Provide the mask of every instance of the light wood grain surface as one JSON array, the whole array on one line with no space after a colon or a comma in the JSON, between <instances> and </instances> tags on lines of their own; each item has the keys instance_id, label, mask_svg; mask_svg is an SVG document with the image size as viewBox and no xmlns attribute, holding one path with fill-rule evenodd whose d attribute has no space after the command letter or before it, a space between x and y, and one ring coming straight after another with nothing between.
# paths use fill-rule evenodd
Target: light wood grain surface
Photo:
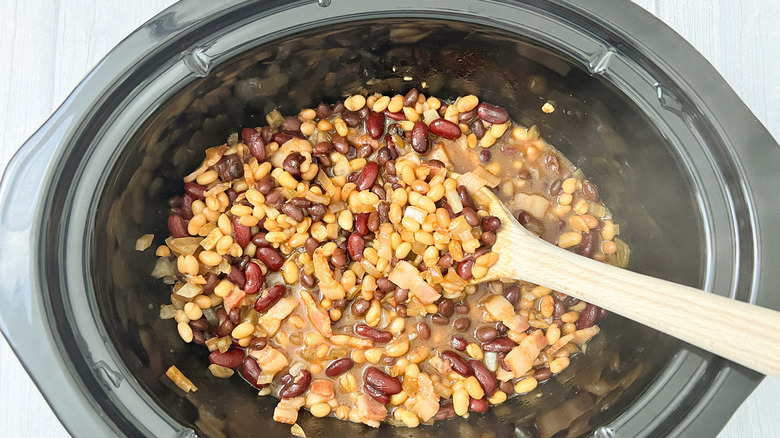
<instances>
[{"instance_id":1,"label":"light wood grain surface","mask_svg":"<svg viewBox=\"0 0 780 438\"><path fill-rule=\"evenodd\" d=\"M17 148L45 121L83 77L110 49L138 26L172 3L174 0L47 0L5 0L0 4L0 169L4 168ZM640 5L674 28L710 61L776 138L780 138L780 83L777 79L780 63L777 49L780 45L780 27L776 25L780 12L780 2L773 0L634 0ZM0 337L0 437L68 437L67 433L47 405L2 337ZM778 436L780 421L775 409L780 403L780 379L767 378L733 416L719 438L768 438Z\"/></svg>"}]
</instances>

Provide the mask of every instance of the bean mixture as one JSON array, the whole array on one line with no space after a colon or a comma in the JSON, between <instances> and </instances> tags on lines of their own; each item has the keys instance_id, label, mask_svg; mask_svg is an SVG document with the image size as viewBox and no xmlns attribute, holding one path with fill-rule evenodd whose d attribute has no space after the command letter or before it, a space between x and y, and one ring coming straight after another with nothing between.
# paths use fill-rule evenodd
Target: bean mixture
<instances>
[{"instance_id":1,"label":"bean mixture","mask_svg":"<svg viewBox=\"0 0 780 438\"><path fill-rule=\"evenodd\" d=\"M234 132L223 145L209 148L200 167L184 178L184 194L170 199L169 236L155 252L159 258L152 275L174 286L170 304L161 306L160 318L175 320L182 340L208 347L211 373L225 379L237 373L262 394L280 398L273 419L295 426L301 407L316 417L332 416L377 427L383 422L412 427L454 417L484 412L515 394L525 394L568 367L571 359L597 333L604 310L553 290L525 282L499 281L476 285L501 255L491 251L502 224L471 196L485 185L495 191L528 230L561 247L623 268L628 262L629 247L617 237L620 229L600 200L596 186L539 136L538 130L513 124L506 110L466 95L449 103L413 89L404 95L353 95L334 105L323 103L286 118L275 110L266 117L268 125ZM195 387L173 366L168 375L185 390Z\"/></svg>"}]
</instances>

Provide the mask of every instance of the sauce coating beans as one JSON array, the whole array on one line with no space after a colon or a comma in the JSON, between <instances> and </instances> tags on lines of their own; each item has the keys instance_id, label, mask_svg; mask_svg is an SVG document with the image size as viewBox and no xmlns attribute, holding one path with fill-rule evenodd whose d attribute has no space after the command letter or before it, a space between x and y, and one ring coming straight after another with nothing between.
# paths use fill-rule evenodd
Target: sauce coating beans
<instances>
[{"instance_id":1,"label":"sauce coating beans","mask_svg":"<svg viewBox=\"0 0 780 438\"><path fill-rule=\"evenodd\" d=\"M512 396L537 396L536 389L575 361L586 342L598 333L605 310L529 282L480 282L501 255L493 249L501 237L502 221L488 213L475 192L485 187L494 191L523 226L541 238L577 254L625 268L630 249L620 238L620 225L601 202L597 186L540 137L539 128L518 126L509 117L520 109L503 108L469 94L448 102L414 89L391 95L352 95L332 104L324 102L289 116L275 110L261 117L268 125L244 128L208 150L202 165L184 178L183 190L166 204L168 237L155 253L159 258L152 275L174 285L169 304L161 305L160 318L173 319L181 340L208 348L209 371L218 379L237 373L262 394L278 397L274 420L293 425L304 406L316 417L332 416L377 427L383 422L411 427L460 416L481 414ZM540 112L555 111L550 103ZM186 380L174 373L177 384Z\"/></svg>"}]
</instances>

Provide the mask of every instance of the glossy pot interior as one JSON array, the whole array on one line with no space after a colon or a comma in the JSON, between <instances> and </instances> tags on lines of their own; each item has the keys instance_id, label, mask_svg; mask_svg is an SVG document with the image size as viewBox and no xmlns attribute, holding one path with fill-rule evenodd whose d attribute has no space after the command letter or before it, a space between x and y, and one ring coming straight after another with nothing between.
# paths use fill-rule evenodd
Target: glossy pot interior
<instances>
[{"instance_id":1,"label":"glossy pot interior","mask_svg":"<svg viewBox=\"0 0 780 438\"><path fill-rule=\"evenodd\" d=\"M471 93L508 109L515 121L538 126L544 138L563 152L593 180L621 226L621 236L632 248L630 269L727 295L739 295L753 265L736 254L751 250L733 219L748 202L737 195L723 196L729 181L739 179L726 147L697 113L682 91L654 65L606 30L565 8L527 4L509 6L481 3L478 13L459 3L446 10L424 3L416 8L332 5L318 15L315 5L274 9L275 4L239 6L192 27L198 29L133 68L88 114L88 120L73 137L52 180L69 191L66 196L50 196L47 214L65 219L45 225L42 238L53 248L45 257L47 285L67 356L102 411L122 433L156 435L196 433L200 436L287 436L289 427L271 421L275 400L261 397L237 376L225 381L209 376L206 348L182 343L172 322L158 320L159 305L169 302L170 288L149 276L155 261L153 248L142 253L133 250L136 238L154 232L157 246L166 234L167 198L182 191L181 178L201 162L205 148L224 142L229 133L241 127L263 125L265 114L276 107L285 115L357 91L402 93L414 86L445 99ZM612 314L603 323L601 332L564 372L529 395L516 398L483 414L412 429L383 427L377 430L332 419L316 419L302 412L299 422L309 436L502 436L659 435L678 433L691 418L690 411L711 395L728 366L663 335ZM175 363L200 389L185 396L164 377L165 370ZM734 409L726 402L724 419L700 430L717 430ZM549 115L539 109L549 100L557 109ZM296 7L312 16L294 18ZM67 256L83 250L83 260Z\"/></svg>"}]
</instances>

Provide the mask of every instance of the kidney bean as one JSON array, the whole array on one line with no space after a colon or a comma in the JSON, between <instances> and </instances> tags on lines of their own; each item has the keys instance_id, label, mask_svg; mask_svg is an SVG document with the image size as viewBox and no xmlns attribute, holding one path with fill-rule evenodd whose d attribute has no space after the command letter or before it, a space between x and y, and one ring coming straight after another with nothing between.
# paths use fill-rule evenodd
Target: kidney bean
<instances>
[{"instance_id":1,"label":"kidney bean","mask_svg":"<svg viewBox=\"0 0 780 438\"><path fill-rule=\"evenodd\" d=\"M270 175L263 178L257 182L257 188L263 195L267 196L273 191L274 187L274 180Z\"/></svg>"},{"instance_id":2,"label":"kidney bean","mask_svg":"<svg viewBox=\"0 0 780 438\"><path fill-rule=\"evenodd\" d=\"M593 232L586 233L582 233L582 239L577 251L581 255L587 257L592 257L595 249L595 241Z\"/></svg>"},{"instance_id":3,"label":"kidney bean","mask_svg":"<svg viewBox=\"0 0 780 438\"><path fill-rule=\"evenodd\" d=\"M583 184L582 191L584 196L588 201L595 202L599 202L600 197L599 194L598 189L594 184L589 181L585 181Z\"/></svg>"},{"instance_id":4,"label":"kidney bean","mask_svg":"<svg viewBox=\"0 0 780 438\"><path fill-rule=\"evenodd\" d=\"M210 363L222 366L228 368L234 368L240 366L245 356L244 350L238 349L234 349L222 353L218 350L212 351L209 355L209 359Z\"/></svg>"},{"instance_id":5,"label":"kidney bean","mask_svg":"<svg viewBox=\"0 0 780 438\"><path fill-rule=\"evenodd\" d=\"M375 162L371 161L366 164L361 171L358 179L356 183L356 189L361 191L365 190L369 190L373 186L377 179L379 170L379 165Z\"/></svg>"},{"instance_id":6,"label":"kidney bean","mask_svg":"<svg viewBox=\"0 0 780 438\"><path fill-rule=\"evenodd\" d=\"M451 340L451 344L454 349L458 351L465 351L465 350L467 346L467 341L463 338L459 336L453 336Z\"/></svg>"},{"instance_id":7,"label":"kidney bean","mask_svg":"<svg viewBox=\"0 0 780 438\"><path fill-rule=\"evenodd\" d=\"M194 330L204 331L209 329L209 326L207 320L203 317L201 317L201 318L197 320L193 320L189 322L190 327Z\"/></svg>"},{"instance_id":8,"label":"kidney bean","mask_svg":"<svg viewBox=\"0 0 780 438\"><path fill-rule=\"evenodd\" d=\"M411 132L411 137L412 149L418 153L423 154L427 152L429 148L428 133L428 126L423 122L415 122L415 123Z\"/></svg>"},{"instance_id":9,"label":"kidney bean","mask_svg":"<svg viewBox=\"0 0 780 438\"><path fill-rule=\"evenodd\" d=\"M251 261L246 267L244 273L246 279L244 289L245 293L249 295L253 295L258 293L264 282L264 275L259 265Z\"/></svg>"},{"instance_id":10,"label":"kidney bean","mask_svg":"<svg viewBox=\"0 0 780 438\"><path fill-rule=\"evenodd\" d=\"M265 237L267 233L263 232L259 232L252 236L251 241L256 247L266 247L270 246L270 242L267 241Z\"/></svg>"},{"instance_id":11,"label":"kidney bean","mask_svg":"<svg viewBox=\"0 0 780 438\"><path fill-rule=\"evenodd\" d=\"M580 312L578 321L577 321L576 325L578 329L585 329L593 326L599 313L600 308L592 304L588 303L582 311Z\"/></svg>"},{"instance_id":12,"label":"kidney bean","mask_svg":"<svg viewBox=\"0 0 780 438\"><path fill-rule=\"evenodd\" d=\"M508 112L504 109L500 107L491 105L483 102L477 106L477 113L481 119L489 123L498 124L502 124L507 122L509 118Z\"/></svg>"},{"instance_id":13,"label":"kidney bean","mask_svg":"<svg viewBox=\"0 0 780 438\"><path fill-rule=\"evenodd\" d=\"M437 413L434 416L432 420L437 421L454 418L455 414L453 403L448 401L441 404L441 405Z\"/></svg>"},{"instance_id":14,"label":"kidney bean","mask_svg":"<svg viewBox=\"0 0 780 438\"><path fill-rule=\"evenodd\" d=\"M514 341L509 338L505 337L501 337L488 342L482 344L482 349L486 352L498 352L507 353L513 349L516 345Z\"/></svg>"},{"instance_id":15,"label":"kidney bean","mask_svg":"<svg viewBox=\"0 0 780 438\"><path fill-rule=\"evenodd\" d=\"M473 109L468 111L464 113L460 113L458 114L458 118L459 122L464 123L466 123L470 121L475 117L477 116L477 112L476 108Z\"/></svg>"},{"instance_id":16,"label":"kidney bean","mask_svg":"<svg viewBox=\"0 0 780 438\"><path fill-rule=\"evenodd\" d=\"M466 330L470 327L472 321L468 318L464 317L463 318L459 318L454 321L453 326L455 330L462 332Z\"/></svg>"},{"instance_id":17,"label":"kidney bean","mask_svg":"<svg viewBox=\"0 0 780 438\"><path fill-rule=\"evenodd\" d=\"M181 216L177 215L170 215L168 219L167 223L170 235L175 238L190 237L190 236L187 230L187 223Z\"/></svg>"},{"instance_id":18,"label":"kidney bean","mask_svg":"<svg viewBox=\"0 0 780 438\"><path fill-rule=\"evenodd\" d=\"M255 302L254 307L255 311L259 313L263 313L269 309L284 295L286 291L286 287L284 285L279 284L272 286Z\"/></svg>"},{"instance_id":19,"label":"kidney bean","mask_svg":"<svg viewBox=\"0 0 780 438\"><path fill-rule=\"evenodd\" d=\"M267 266L269 270L276 272L280 270L284 262L283 256L275 249L271 247L263 247L257 249L255 257L261 261Z\"/></svg>"},{"instance_id":20,"label":"kidney bean","mask_svg":"<svg viewBox=\"0 0 780 438\"><path fill-rule=\"evenodd\" d=\"M483 343L490 342L494 340L498 337L498 332L493 326L485 325L480 327L475 331L475 335L476 339Z\"/></svg>"},{"instance_id":21,"label":"kidney bean","mask_svg":"<svg viewBox=\"0 0 780 438\"><path fill-rule=\"evenodd\" d=\"M353 315L357 317L361 317L365 315L371 306L371 302L367 300L360 298L351 304L351 308Z\"/></svg>"},{"instance_id":22,"label":"kidney bean","mask_svg":"<svg viewBox=\"0 0 780 438\"><path fill-rule=\"evenodd\" d=\"M550 195L555 196L559 195L562 191L562 180L560 179L554 179L556 180L552 181L549 187L549 191Z\"/></svg>"},{"instance_id":23,"label":"kidney bean","mask_svg":"<svg viewBox=\"0 0 780 438\"><path fill-rule=\"evenodd\" d=\"M389 395L394 395L398 393L403 389L401 383L398 379L391 376L376 367L368 367L365 372L364 376L364 380L368 385L372 386L383 393Z\"/></svg>"},{"instance_id":24,"label":"kidney bean","mask_svg":"<svg viewBox=\"0 0 780 438\"><path fill-rule=\"evenodd\" d=\"M469 410L476 413L483 413L487 411L490 405L488 401L484 399L476 399L470 397L469 406Z\"/></svg>"},{"instance_id":25,"label":"kidney bean","mask_svg":"<svg viewBox=\"0 0 780 438\"><path fill-rule=\"evenodd\" d=\"M252 236L250 227L247 226L240 223L240 217L235 215L232 219L233 226L236 237L236 242L242 247L246 247L249 243Z\"/></svg>"},{"instance_id":26,"label":"kidney bean","mask_svg":"<svg viewBox=\"0 0 780 438\"><path fill-rule=\"evenodd\" d=\"M258 384L257 382L260 376L262 370L257 361L254 357L250 356L246 356L241 363L241 367L239 371L242 377L253 386L258 389L262 389L268 386L268 384Z\"/></svg>"},{"instance_id":27,"label":"kidney bean","mask_svg":"<svg viewBox=\"0 0 780 438\"><path fill-rule=\"evenodd\" d=\"M353 260L358 261L362 260L365 243L362 236L357 232L351 234L348 240L348 251L350 256Z\"/></svg>"},{"instance_id":28,"label":"kidney bean","mask_svg":"<svg viewBox=\"0 0 780 438\"><path fill-rule=\"evenodd\" d=\"M186 220L192 219L193 215L192 208L192 203L196 200L189 194L185 194L182 198L182 204L180 208L180 212L179 215Z\"/></svg>"},{"instance_id":29,"label":"kidney bean","mask_svg":"<svg viewBox=\"0 0 780 438\"><path fill-rule=\"evenodd\" d=\"M383 113L386 117L391 119L395 121L402 121L406 120L406 115L402 112L391 112L387 109L383 111Z\"/></svg>"},{"instance_id":30,"label":"kidney bean","mask_svg":"<svg viewBox=\"0 0 780 438\"><path fill-rule=\"evenodd\" d=\"M461 136L461 131L457 124L454 123L442 118L440 118L431 122L428 127L431 133L448 139L453 140Z\"/></svg>"},{"instance_id":31,"label":"kidney bean","mask_svg":"<svg viewBox=\"0 0 780 438\"><path fill-rule=\"evenodd\" d=\"M471 370L466 361L458 354L456 352L447 350L440 353L441 358L445 361L449 361L453 370L462 376L467 377L471 375Z\"/></svg>"},{"instance_id":32,"label":"kidney bean","mask_svg":"<svg viewBox=\"0 0 780 438\"><path fill-rule=\"evenodd\" d=\"M385 126L385 114L382 112L371 112L368 117L366 123L366 131L373 139L377 139L383 135Z\"/></svg>"},{"instance_id":33,"label":"kidney bean","mask_svg":"<svg viewBox=\"0 0 780 438\"><path fill-rule=\"evenodd\" d=\"M243 143L247 146L252 156L257 159L259 163L265 162L266 157L265 142L262 134L251 128L244 128L241 133Z\"/></svg>"},{"instance_id":34,"label":"kidney bean","mask_svg":"<svg viewBox=\"0 0 780 438\"><path fill-rule=\"evenodd\" d=\"M477 379L485 392L486 396L492 396L498 389L499 383L494 373L488 369L482 361L471 359L468 363L472 370L474 375Z\"/></svg>"},{"instance_id":35,"label":"kidney bean","mask_svg":"<svg viewBox=\"0 0 780 438\"><path fill-rule=\"evenodd\" d=\"M264 142L267 144L271 142L274 132L273 128L269 126L265 126L261 128L261 136Z\"/></svg>"},{"instance_id":36,"label":"kidney bean","mask_svg":"<svg viewBox=\"0 0 780 438\"><path fill-rule=\"evenodd\" d=\"M373 152L373 147L371 144L366 143L362 144L361 144L357 150L357 157L360 158L368 158Z\"/></svg>"},{"instance_id":37,"label":"kidney bean","mask_svg":"<svg viewBox=\"0 0 780 438\"><path fill-rule=\"evenodd\" d=\"M368 384L369 383L364 383L363 388L364 392L378 402L382 404L388 404L391 398L390 395L384 393L378 389L373 386Z\"/></svg>"},{"instance_id":38,"label":"kidney bean","mask_svg":"<svg viewBox=\"0 0 780 438\"><path fill-rule=\"evenodd\" d=\"M368 234L369 230L368 229L368 221L369 213L359 213L355 220L355 230L360 236L364 236Z\"/></svg>"},{"instance_id":39,"label":"kidney bean","mask_svg":"<svg viewBox=\"0 0 780 438\"><path fill-rule=\"evenodd\" d=\"M365 324L360 323L355 325L354 330L356 335L366 338L370 339L378 343L386 343L392 340L393 337L391 333L383 330L379 330L371 327Z\"/></svg>"},{"instance_id":40,"label":"kidney bean","mask_svg":"<svg viewBox=\"0 0 780 438\"><path fill-rule=\"evenodd\" d=\"M298 152L292 152L285 158L282 164L283 169L289 173L296 178L300 177L301 173L300 167L305 161L305 157Z\"/></svg>"},{"instance_id":41,"label":"kidney bean","mask_svg":"<svg viewBox=\"0 0 780 438\"><path fill-rule=\"evenodd\" d=\"M184 188L186 193L190 194L193 198L201 200L205 200L205 193L208 187L193 182L185 183Z\"/></svg>"},{"instance_id":42,"label":"kidney bean","mask_svg":"<svg viewBox=\"0 0 780 438\"><path fill-rule=\"evenodd\" d=\"M403 104L406 107L414 106L417 102L418 101L419 93L417 89L415 88L411 88L404 97Z\"/></svg>"},{"instance_id":43,"label":"kidney bean","mask_svg":"<svg viewBox=\"0 0 780 438\"><path fill-rule=\"evenodd\" d=\"M514 307L518 304L521 298L522 294L520 289L517 285L510 285L512 286L505 287L503 291L504 296Z\"/></svg>"},{"instance_id":44,"label":"kidney bean","mask_svg":"<svg viewBox=\"0 0 780 438\"><path fill-rule=\"evenodd\" d=\"M480 119L476 119L468 124L472 132L479 139L483 138L486 132L486 129Z\"/></svg>"},{"instance_id":45,"label":"kidney bean","mask_svg":"<svg viewBox=\"0 0 780 438\"><path fill-rule=\"evenodd\" d=\"M419 322L417 325L417 330L422 340L427 340L430 338L431 332L430 328L427 324L423 322Z\"/></svg>"},{"instance_id":46,"label":"kidney bean","mask_svg":"<svg viewBox=\"0 0 780 438\"><path fill-rule=\"evenodd\" d=\"M475 227L480 224L479 218L475 211L470 207L463 207L463 215L466 221L470 226Z\"/></svg>"},{"instance_id":47,"label":"kidney bean","mask_svg":"<svg viewBox=\"0 0 780 438\"><path fill-rule=\"evenodd\" d=\"M332 378L340 375L348 371L353 368L354 364L353 359L345 357L333 361L326 367L325 372L327 376Z\"/></svg>"},{"instance_id":48,"label":"kidney bean","mask_svg":"<svg viewBox=\"0 0 780 438\"><path fill-rule=\"evenodd\" d=\"M539 382L547 380L552 376L552 374L551 370L547 367L543 367L538 369L534 371L533 376Z\"/></svg>"},{"instance_id":49,"label":"kidney bean","mask_svg":"<svg viewBox=\"0 0 780 438\"><path fill-rule=\"evenodd\" d=\"M457 274L464 280L468 280L472 278L472 271L475 261L473 260L464 260L458 263L457 270Z\"/></svg>"},{"instance_id":50,"label":"kidney bean","mask_svg":"<svg viewBox=\"0 0 780 438\"><path fill-rule=\"evenodd\" d=\"M263 337L254 337L250 340L249 347L250 349L257 350L263 350L267 345L267 339Z\"/></svg>"},{"instance_id":51,"label":"kidney bean","mask_svg":"<svg viewBox=\"0 0 780 438\"><path fill-rule=\"evenodd\" d=\"M308 388L312 379L312 375L310 371L303 369L290 382L281 389L280 394L280 398L284 399L297 397L303 394Z\"/></svg>"},{"instance_id":52,"label":"kidney bean","mask_svg":"<svg viewBox=\"0 0 780 438\"><path fill-rule=\"evenodd\" d=\"M235 266L231 266L231 270L227 276L228 280L239 287L239 288L244 289L246 285L246 279L244 274L241 269Z\"/></svg>"},{"instance_id":53,"label":"kidney bean","mask_svg":"<svg viewBox=\"0 0 780 438\"><path fill-rule=\"evenodd\" d=\"M474 205L470 195L467 188L463 185L459 185L456 190L463 205L465 209L465 207L471 208L473 211Z\"/></svg>"}]
</instances>

